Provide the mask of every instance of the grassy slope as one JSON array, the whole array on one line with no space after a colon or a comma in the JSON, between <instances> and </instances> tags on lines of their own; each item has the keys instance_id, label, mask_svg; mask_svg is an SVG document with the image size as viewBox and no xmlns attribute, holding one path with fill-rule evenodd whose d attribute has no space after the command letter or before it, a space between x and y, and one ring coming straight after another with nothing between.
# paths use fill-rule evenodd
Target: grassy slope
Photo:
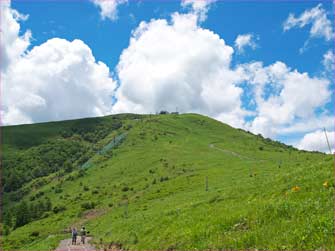
<instances>
[{"instance_id":1,"label":"grassy slope","mask_svg":"<svg viewBox=\"0 0 335 251\"><path fill-rule=\"evenodd\" d=\"M314 250L319 248L333 250L333 212L334 208L333 193L333 157L328 155L291 150L282 146L267 142L256 136L233 128L203 116L190 114L177 116L170 115L147 117L141 120L133 120L126 122L134 125L123 144L112 151L112 157L97 156L95 165L88 170L86 175L73 181L50 179L50 183L26 196L42 191L52 200L53 205L66 205L67 210L18 228L3 240L5 249L38 250L45 250L56 247L59 240L66 237L62 230L72 225L86 225L96 241L121 243L131 249L210 249L244 249L248 248L269 249L287 249ZM84 201L93 201L99 205L89 213L83 211L80 206ZM28 139L32 136L37 143L41 137L22 128L21 138ZM59 194L53 193L52 186L62 183L63 192ZM109 135L99 145L107 144L113 135ZM40 231L40 236L30 237L31 231ZM45 137L54 136L52 126ZM245 157L240 157L222 150L230 150ZM332 185L327 189L323 185L326 180ZM299 186L300 190L296 192L292 191L293 186ZM204 187L208 176L208 192ZM42 123L39 128L48 131ZM161 177L168 177L168 180L160 181ZM88 191L83 190L85 186L89 187ZM258 150L261 145L264 149Z\"/></svg>"}]
</instances>

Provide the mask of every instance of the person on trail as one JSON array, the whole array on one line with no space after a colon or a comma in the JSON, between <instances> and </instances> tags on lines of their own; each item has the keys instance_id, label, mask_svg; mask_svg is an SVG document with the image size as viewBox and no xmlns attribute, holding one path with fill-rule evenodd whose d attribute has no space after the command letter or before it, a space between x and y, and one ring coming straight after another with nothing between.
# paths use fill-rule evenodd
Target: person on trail
<instances>
[{"instance_id":1,"label":"person on trail","mask_svg":"<svg viewBox=\"0 0 335 251\"><path fill-rule=\"evenodd\" d=\"M82 244L85 244L85 241L87 232L84 226L83 225L80 231L81 239Z\"/></svg>"},{"instance_id":2,"label":"person on trail","mask_svg":"<svg viewBox=\"0 0 335 251\"><path fill-rule=\"evenodd\" d=\"M72 234L72 245L76 245L77 237L78 233L76 228L72 228L72 232L71 230Z\"/></svg>"}]
</instances>

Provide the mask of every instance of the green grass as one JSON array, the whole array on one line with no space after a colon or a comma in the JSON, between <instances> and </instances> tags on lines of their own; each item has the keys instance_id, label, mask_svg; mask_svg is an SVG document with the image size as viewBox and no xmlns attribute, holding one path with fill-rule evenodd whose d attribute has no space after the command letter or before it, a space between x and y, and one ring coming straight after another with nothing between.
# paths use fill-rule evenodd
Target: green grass
<instances>
[{"instance_id":1,"label":"green grass","mask_svg":"<svg viewBox=\"0 0 335 251\"><path fill-rule=\"evenodd\" d=\"M203 116L192 114L165 115L130 118L124 115L124 125L131 125L127 131L124 127L112 132L93 146L99 150L110 143L114 136L127 132L125 140L118 146L103 155L95 155L91 160L92 164L84 176L73 179L66 179L71 175L75 176L76 170L58 179L51 173L46 184L27 193L23 199L29 201L29 197L41 191L50 198L54 206L64 205L67 210L57 213L49 212L45 218L35 221L11 231L3 240L4 250L49 250L56 247L61 239L67 238L64 229L85 224L95 243L119 243L131 250L157 250L174 249L181 250L230 249L239 250L252 249L275 250L334 250L333 234L334 204L333 198L334 188L333 156L329 155L301 151L228 126L219 122ZM10 155L16 149L29 148L53 137L57 138L67 123L86 123L78 121L9 127L4 130L4 155ZM95 209L86 210L81 207L84 202L95 202ZM12 202L5 193L5 208L14 206L17 202ZM53 187L61 186L63 192L55 193ZM31 236L32 231L39 231L39 236L35 237ZM329 187L322 186L325 181L329 182ZM300 187L298 191L291 190L296 186ZM111 116L99 119L111 120ZM206 190L206 178L208 182L208 190ZM31 187L32 181L25 186Z\"/></svg>"}]
</instances>

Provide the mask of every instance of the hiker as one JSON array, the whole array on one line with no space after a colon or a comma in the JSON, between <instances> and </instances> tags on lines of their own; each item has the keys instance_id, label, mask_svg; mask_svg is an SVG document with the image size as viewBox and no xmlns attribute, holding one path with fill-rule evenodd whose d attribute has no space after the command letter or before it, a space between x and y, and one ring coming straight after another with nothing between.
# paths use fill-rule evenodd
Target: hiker
<instances>
[{"instance_id":1,"label":"hiker","mask_svg":"<svg viewBox=\"0 0 335 251\"><path fill-rule=\"evenodd\" d=\"M84 226L83 225L80 231L81 239L82 244L85 244L85 240L87 232Z\"/></svg>"},{"instance_id":2,"label":"hiker","mask_svg":"<svg viewBox=\"0 0 335 251\"><path fill-rule=\"evenodd\" d=\"M78 233L76 228L72 228L72 245L76 245L77 237Z\"/></svg>"}]
</instances>

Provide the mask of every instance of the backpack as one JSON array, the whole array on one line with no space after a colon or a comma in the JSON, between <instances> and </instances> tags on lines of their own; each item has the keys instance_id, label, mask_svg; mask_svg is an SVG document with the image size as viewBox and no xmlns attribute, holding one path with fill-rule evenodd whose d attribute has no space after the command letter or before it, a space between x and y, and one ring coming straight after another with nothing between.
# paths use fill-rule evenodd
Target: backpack
<instances>
[{"instance_id":1,"label":"backpack","mask_svg":"<svg viewBox=\"0 0 335 251\"><path fill-rule=\"evenodd\" d=\"M86 234L86 230L85 229L81 229L81 235L85 236Z\"/></svg>"}]
</instances>

